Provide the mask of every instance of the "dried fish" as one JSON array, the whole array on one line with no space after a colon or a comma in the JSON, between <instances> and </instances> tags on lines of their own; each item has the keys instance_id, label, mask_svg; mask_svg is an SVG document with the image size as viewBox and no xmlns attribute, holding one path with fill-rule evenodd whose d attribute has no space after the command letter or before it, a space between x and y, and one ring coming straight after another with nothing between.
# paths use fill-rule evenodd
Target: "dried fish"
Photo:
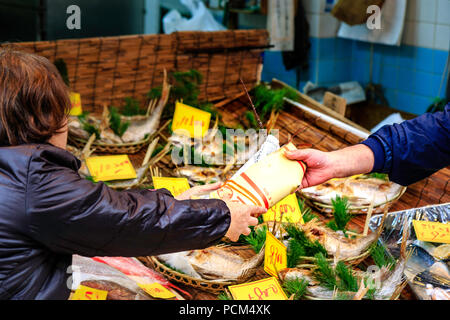
<instances>
[{"instance_id":1,"label":"dried fish","mask_svg":"<svg viewBox=\"0 0 450 320\"><path fill-rule=\"evenodd\" d=\"M169 98L170 90L170 86L167 81L167 73L164 69L164 79L163 84L162 95L156 107L148 118L143 120L139 120L131 122L128 128L122 136L122 140L127 143L143 140L146 136L150 136L155 133L158 128L160 120L163 110L166 105Z\"/></svg>"},{"instance_id":2,"label":"dried fish","mask_svg":"<svg viewBox=\"0 0 450 320\"><path fill-rule=\"evenodd\" d=\"M188 166L180 167L175 169L174 172L177 176L181 177L185 177L194 184L199 182L207 184L221 181L220 176L222 173L222 169L207 167L192 166Z\"/></svg>"},{"instance_id":3,"label":"dried fish","mask_svg":"<svg viewBox=\"0 0 450 320\"><path fill-rule=\"evenodd\" d=\"M368 249L370 245L378 239L378 234L373 232L366 236L360 237L354 239L345 237L343 233L334 231L325 226L321 223L314 219L304 225L299 225L309 239L313 241L317 241L324 247L328 254L334 256L339 253L339 259L345 259L359 256Z\"/></svg>"},{"instance_id":4,"label":"dried fish","mask_svg":"<svg viewBox=\"0 0 450 320\"><path fill-rule=\"evenodd\" d=\"M336 198L336 196L348 198L348 201L350 208L355 207L370 206L373 201L373 206L376 207L380 206L396 198L401 194L403 187L395 183L376 178L361 178L349 177L351 178L333 179L328 181L320 185L303 189L301 191L302 196L310 200L331 206L332 204L332 200Z\"/></svg>"},{"instance_id":5,"label":"dried fish","mask_svg":"<svg viewBox=\"0 0 450 320\"><path fill-rule=\"evenodd\" d=\"M243 258L237 254L231 253L224 248L216 247L211 247L201 250L197 250L157 256L171 267L182 271L194 277L200 277L207 280L226 281L244 281L253 275L256 269L262 262L264 258L264 246L258 254L248 259Z\"/></svg>"}]
</instances>

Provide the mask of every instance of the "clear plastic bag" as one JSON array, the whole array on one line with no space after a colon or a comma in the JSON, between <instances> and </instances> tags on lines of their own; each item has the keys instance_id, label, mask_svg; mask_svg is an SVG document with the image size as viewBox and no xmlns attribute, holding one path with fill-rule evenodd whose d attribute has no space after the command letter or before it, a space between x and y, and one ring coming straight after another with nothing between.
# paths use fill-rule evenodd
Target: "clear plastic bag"
<instances>
[{"instance_id":1,"label":"clear plastic bag","mask_svg":"<svg viewBox=\"0 0 450 320\"><path fill-rule=\"evenodd\" d=\"M226 30L226 28L216 21L213 16L206 7L202 1L196 0L180 0L180 2L188 8L192 15L190 19L183 18L177 10L170 10L163 18L163 27L164 33L169 34L176 31L215 31Z\"/></svg>"}]
</instances>

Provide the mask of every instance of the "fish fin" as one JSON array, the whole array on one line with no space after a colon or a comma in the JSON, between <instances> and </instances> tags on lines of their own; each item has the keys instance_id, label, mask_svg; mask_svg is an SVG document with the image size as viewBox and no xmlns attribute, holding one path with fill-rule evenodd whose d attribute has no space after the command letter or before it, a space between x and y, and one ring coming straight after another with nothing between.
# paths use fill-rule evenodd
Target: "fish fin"
<instances>
[{"instance_id":1,"label":"fish fin","mask_svg":"<svg viewBox=\"0 0 450 320\"><path fill-rule=\"evenodd\" d=\"M407 245L407 241L409 234L410 225L408 220L410 219L406 218L405 219L403 225L403 232L401 246L400 255L403 259L407 259L406 251Z\"/></svg>"}]
</instances>

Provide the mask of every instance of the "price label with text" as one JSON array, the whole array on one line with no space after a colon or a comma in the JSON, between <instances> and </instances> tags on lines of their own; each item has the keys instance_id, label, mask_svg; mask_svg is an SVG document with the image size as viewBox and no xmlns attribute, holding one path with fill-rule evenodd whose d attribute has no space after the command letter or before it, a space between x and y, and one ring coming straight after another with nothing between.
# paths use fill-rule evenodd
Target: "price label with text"
<instances>
[{"instance_id":1,"label":"price label with text","mask_svg":"<svg viewBox=\"0 0 450 320\"><path fill-rule=\"evenodd\" d=\"M447 224L436 222L413 220L413 224L415 231L417 239L421 241L428 242L445 243L450 244L450 225L448 222Z\"/></svg>"},{"instance_id":2,"label":"price label with text","mask_svg":"<svg viewBox=\"0 0 450 320\"><path fill-rule=\"evenodd\" d=\"M174 115L172 122L172 130L173 132L191 137L198 138L204 137L209 128L210 123L211 113L177 102L176 105Z\"/></svg>"},{"instance_id":3,"label":"price label with text","mask_svg":"<svg viewBox=\"0 0 450 320\"><path fill-rule=\"evenodd\" d=\"M287 250L286 246L277 239L271 232L267 231L266 234L265 255L264 262L264 271L273 276L277 278L277 272L281 271L287 267Z\"/></svg>"},{"instance_id":4,"label":"price label with text","mask_svg":"<svg viewBox=\"0 0 450 320\"><path fill-rule=\"evenodd\" d=\"M86 159L86 164L92 177L94 178L94 181L103 181L120 180L135 179L137 176L133 166L129 159L128 155L115 155L113 156L103 156L91 157Z\"/></svg>"},{"instance_id":5,"label":"price label with text","mask_svg":"<svg viewBox=\"0 0 450 320\"><path fill-rule=\"evenodd\" d=\"M190 187L187 179L185 178L160 177L152 177L155 190L156 189L160 189L164 188L168 190L172 193L173 196L177 196L182 193L190 189Z\"/></svg>"},{"instance_id":6,"label":"price label with text","mask_svg":"<svg viewBox=\"0 0 450 320\"><path fill-rule=\"evenodd\" d=\"M103 290L100 290L81 285L80 285L74 293L71 299L72 300L106 300L108 292Z\"/></svg>"},{"instance_id":7,"label":"price label with text","mask_svg":"<svg viewBox=\"0 0 450 320\"><path fill-rule=\"evenodd\" d=\"M301 211L298 202L297 197L295 193L293 193L282 200L270 208L263 216L264 221L280 221L282 218L282 222L299 223L304 224Z\"/></svg>"},{"instance_id":8,"label":"price label with text","mask_svg":"<svg viewBox=\"0 0 450 320\"><path fill-rule=\"evenodd\" d=\"M150 295L155 298L164 299L171 299L176 297L175 294L170 291L169 290L158 283L152 283L148 284L138 284L140 287Z\"/></svg>"},{"instance_id":9,"label":"price label with text","mask_svg":"<svg viewBox=\"0 0 450 320\"><path fill-rule=\"evenodd\" d=\"M228 288L234 300L287 300L287 298L279 283L275 277L268 278L252 282L237 285L229 286Z\"/></svg>"},{"instance_id":10,"label":"price label with text","mask_svg":"<svg viewBox=\"0 0 450 320\"><path fill-rule=\"evenodd\" d=\"M75 92L70 92L69 96L71 103L71 109L69 114L72 116L78 116L82 114L82 111L81 98L80 94Z\"/></svg>"}]
</instances>

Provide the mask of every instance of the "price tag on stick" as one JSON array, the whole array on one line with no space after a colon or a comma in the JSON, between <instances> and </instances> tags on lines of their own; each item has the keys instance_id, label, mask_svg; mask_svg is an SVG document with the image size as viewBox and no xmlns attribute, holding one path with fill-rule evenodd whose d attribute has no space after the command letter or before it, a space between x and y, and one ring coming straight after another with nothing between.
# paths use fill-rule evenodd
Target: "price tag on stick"
<instances>
[{"instance_id":1,"label":"price tag on stick","mask_svg":"<svg viewBox=\"0 0 450 320\"><path fill-rule=\"evenodd\" d=\"M176 295L158 283L152 283L148 284L138 284L140 287L150 295L155 298L164 299L171 299L176 297Z\"/></svg>"},{"instance_id":2,"label":"price tag on stick","mask_svg":"<svg viewBox=\"0 0 450 320\"><path fill-rule=\"evenodd\" d=\"M231 294L235 300L287 300L287 298L279 283L276 278L270 277L262 280L230 286L228 288Z\"/></svg>"},{"instance_id":3,"label":"price tag on stick","mask_svg":"<svg viewBox=\"0 0 450 320\"><path fill-rule=\"evenodd\" d=\"M106 300L108 292L103 290L100 290L81 285L80 285L74 293L71 299L72 300Z\"/></svg>"},{"instance_id":4,"label":"price tag on stick","mask_svg":"<svg viewBox=\"0 0 450 320\"><path fill-rule=\"evenodd\" d=\"M275 237L271 232L267 231L266 234L265 255L264 264L264 271L273 276L277 278L277 272L282 270L287 267L287 251L286 246L277 239Z\"/></svg>"},{"instance_id":5,"label":"price tag on stick","mask_svg":"<svg viewBox=\"0 0 450 320\"><path fill-rule=\"evenodd\" d=\"M88 168L90 173L93 177L95 181L103 181L120 180L135 179L137 176L133 166L129 159L128 155L116 155L112 156L105 156L91 157L86 160L86 164Z\"/></svg>"},{"instance_id":6,"label":"price tag on stick","mask_svg":"<svg viewBox=\"0 0 450 320\"><path fill-rule=\"evenodd\" d=\"M82 114L82 111L81 98L80 94L75 92L70 92L69 96L71 103L71 109L69 114L72 116L78 116Z\"/></svg>"},{"instance_id":7,"label":"price tag on stick","mask_svg":"<svg viewBox=\"0 0 450 320\"><path fill-rule=\"evenodd\" d=\"M210 123L211 113L195 108L189 106L179 102L177 102L175 108L174 116L172 122L172 128L173 132L191 137L198 138L204 137L209 128Z\"/></svg>"},{"instance_id":8,"label":"price tag on stick","mask_svg":"<svg viewBox=\"0 0 450 320\"><path fill-rule=\"evenodd\" d=\"M450 244L450 223L445 224L437 222L422 221L416 220L412 220L415 231L418 240L428 242L445 243Z\"/></svg>"},{"instance_id":9,"label":"price tag on stick","mask_svg":"<svg viewBox=\"0 0 450 320\"><path fill-rule=\"evenodd\" d=\"M282 220L282 222L299 223L304 224L304 223L296 195L297 194L293 193L282 200L270 208L263 216L264 221L278 221Z\"/></svg>"},{"instance_id":10,"label":"price tag on stick","mask_svg":"<svg viewBox=\"0 0 450 320\"><path fill-rule=\"evenodd\" d=\"M168 190L172 193L173 196L177 196L182 193L190 189L190 187L187 179L185 178L160 177L152 177L155 190L156 189L160 189L164 188Z\"/></svg>"}]
</instances>

